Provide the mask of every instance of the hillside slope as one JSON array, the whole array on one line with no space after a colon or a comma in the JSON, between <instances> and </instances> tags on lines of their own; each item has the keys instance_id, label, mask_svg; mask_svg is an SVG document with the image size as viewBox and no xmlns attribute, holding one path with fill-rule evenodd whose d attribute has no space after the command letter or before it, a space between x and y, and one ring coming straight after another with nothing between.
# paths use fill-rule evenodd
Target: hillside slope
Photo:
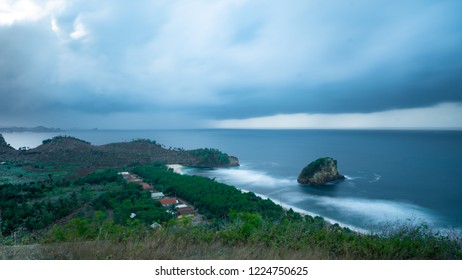
<instances>
[{"instance_id":1,"label":"hillside slope","mask_svg":"<svg viewBox=\"0 0 462 280\"><path fill-rule=\"evenodd\" d=\"M70 166L81 169L95 170L101 168L111 168L132 166L138 164L162 163L165 164L179 164L187 166L204 167L215 167L238 166L238 159L220 151L213 149L200 149L192 151L188 151L180 149L166 149L154 141L142 139L129 142L115 143L99 146L95 146L88 142L83 140L68 136L59 136L43 141L43 144L35 148L27 150L16 150L8 145L0 134L0 162L7 161L14 161L21 164L32 166L50 166L58 169L62 169Z\"/></svg>"}]
</instances>

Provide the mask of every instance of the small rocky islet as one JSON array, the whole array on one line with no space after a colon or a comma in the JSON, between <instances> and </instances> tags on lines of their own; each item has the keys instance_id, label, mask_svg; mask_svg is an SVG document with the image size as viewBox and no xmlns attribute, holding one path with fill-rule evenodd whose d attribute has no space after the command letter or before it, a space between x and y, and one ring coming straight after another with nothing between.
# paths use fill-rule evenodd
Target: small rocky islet
<instances>
[{"instance_id":1,"label":"small rocky islet","mask_svg":"<svg viewBox=\"0 0 462 280\"><path fill-rule=\"evenodd\" d=\"M339 180L345 179L345 177L338 172L337 167L337 161L332 158L328 157L323 157L325 158L320 158L310 163L303 169L298 177L297 182L301 184L306 184L319 186L324 185L329 182Z\"/></svg>"}]
</instances>

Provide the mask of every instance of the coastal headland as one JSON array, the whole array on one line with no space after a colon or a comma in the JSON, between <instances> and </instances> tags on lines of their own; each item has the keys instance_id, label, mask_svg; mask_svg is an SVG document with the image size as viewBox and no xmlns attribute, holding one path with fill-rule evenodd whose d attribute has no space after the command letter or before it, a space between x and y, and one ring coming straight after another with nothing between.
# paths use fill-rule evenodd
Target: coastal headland
<instances>
[{"instance_id":1,"label":"coastal headland","mask_svg":"<svg viewBox=\"0 0 462 280\"><path fill-rule=\"evenodd\" d=\"M127 167L142 164L160 163L165 164L180 164L184 166L205 167L223 167L238 166L239 162L238 158L212 148L206 148L191 150L185 150L181 148L166 148L160 144L153 140L145 139L137 139L127 142L112 143L106 145L96 146L84 140L69 136L58 136L51 139L44 140L42 145L32 149L22 148L17 150L11 147L0 133L0 162L14 162L23 166L29 170L39 172L45 169L51 170L74 169L76 176L81 176L102 168L116 168Z\"/></svg>"}]
</instances>

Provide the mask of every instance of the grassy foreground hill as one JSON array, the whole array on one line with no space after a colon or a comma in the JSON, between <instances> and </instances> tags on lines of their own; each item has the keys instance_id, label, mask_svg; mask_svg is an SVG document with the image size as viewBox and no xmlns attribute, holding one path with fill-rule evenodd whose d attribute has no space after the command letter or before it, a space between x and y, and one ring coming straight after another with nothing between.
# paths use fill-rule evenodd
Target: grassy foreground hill
<instances>
[{"instance_id":1,"label":"grassy foreground hill","mask_svg":"<svg viewBox=\"0 0 462 280\"><path fill-rule=\"evenodd\" d=\"M243 193L231 186L198 176L179 175L162 165L146 165L135 167L131 170L169 195L177 195L193 204L204 217L204 223L194 225L187 219L178 220L167 213L139 185L123 182L114 170L99 171L71 182L67 185L46 185L43 189L9 186L8 199L2 199L3 216L0 258L7 259L461 259L462 255L460 236L441 235L433 232L423 225L401 226L392 231L363 234L356 233L346 228L326 223L321 217L303 216L291 210L287 210L267 199L263 199L252 193ZM10 211L10 215L24 215L16 219L5 215L5 210L12 201L18 203L15 207L23 212ZM162 224L161 228L154 229L149 226L154 222ZM137 218L128 218L131 212L138 213ZM16 227L5 226L6 221L9 225L16 221ZM0 196L6 198L4 191Z\"/></svg>"}]
</instances>

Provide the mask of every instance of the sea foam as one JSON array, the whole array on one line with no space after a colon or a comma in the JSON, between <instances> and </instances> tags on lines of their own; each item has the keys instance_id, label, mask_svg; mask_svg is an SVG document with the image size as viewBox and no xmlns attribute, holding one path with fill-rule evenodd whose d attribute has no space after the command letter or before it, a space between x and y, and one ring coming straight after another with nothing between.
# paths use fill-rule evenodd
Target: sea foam
<instances>
[{"instance_id":1,"label":"sea foam","mask_svg":"<svg viewBox=\"0 0 462 280\"><path fill-rule=\"evenodd\" d=\"M221 181L225 183L236 184L240 186L246 186L250 185L255 186L263 186L273 188L278 187L288 186L296 184L296 180L293 180L285 178L279 178L271 176L264 172L260 171L242 168L236 168L232 169L215 169L210 171L208 177L215 177Z\"/></svg>"},{"instance_id":2,"label":"sea foam","mask_svg":"<svg viewBox=\"0 0 462 280\"><path fill-rule=\"evenodd\" d=\"M295 179L279 178L262 171L252 169L245 165L237 168L221 168L208 170L200 175L214 178L218 181L235 186L244 192L251 191L262 198L269 199L287 209L291 208L300 213L315 216L322 216L326 221L348 227L355 231L364 233L372 231L372 227L382 224L397 223L410 220L420 224L424 223L433 226L438 219L428 210L422 207L409 203L404 202L372 199L349 197L336 197L324 195L316 195L308 193L301 195L295 188L299 185ZM348 176L347 181L353 182L356 180L378 181L382 177L378 174L362 174L362 176ZM186 169L186 173L191 172Z\"/></svg>"},{"instance_id":3,"label":"sea foam","mask_svg":"<svg viewBox=\"0 0 462 280\"><path fill-rule=\"evenodd\" d=\"M419 223L435 224L436 218L428 210L410 203L381 200L354 198L322 197L316 197L314 200L317 205L327 208L333 208L339 212L348 213L348 215L360 218L363 220L367 220L369 224L375 224L392 223L407 220L412 220Z\"/></svg>"}]
</instances>

